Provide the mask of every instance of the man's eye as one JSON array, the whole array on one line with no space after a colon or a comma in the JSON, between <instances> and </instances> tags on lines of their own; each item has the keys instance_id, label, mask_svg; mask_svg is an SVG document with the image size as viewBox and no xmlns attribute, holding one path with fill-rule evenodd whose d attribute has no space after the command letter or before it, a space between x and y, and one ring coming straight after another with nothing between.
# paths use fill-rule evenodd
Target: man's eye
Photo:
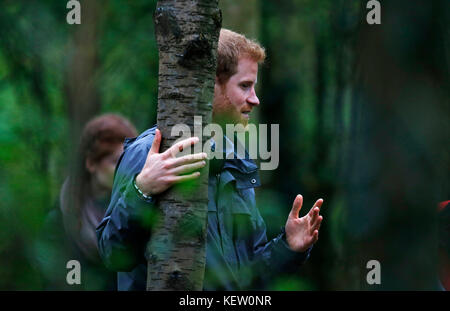
<instances>
[{"instance_id":1,"label":"man's eye","mask_svg":"<svg viewBox=\"0 0 450 311\"><path fill-rule=\"evenodd\" d=\"M244 83L240 85L242 86L241 87L245 89L249 88L251 85L248 83Z\"/></svg>"}]
</instances>

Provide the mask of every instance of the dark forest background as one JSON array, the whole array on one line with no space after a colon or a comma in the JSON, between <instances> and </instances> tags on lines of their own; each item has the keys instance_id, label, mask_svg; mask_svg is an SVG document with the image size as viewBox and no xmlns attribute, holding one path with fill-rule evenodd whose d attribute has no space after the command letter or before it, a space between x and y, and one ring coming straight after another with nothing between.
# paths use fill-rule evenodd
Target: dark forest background
<instances>
[{"instance_id":1,"label":"dark forest background","mask_svg":"<svg viewBox=\"0 0 450 311\"><path fill-rule=\"evenodd\" d=\"M295 195L300 192L305 197L303 213L321 196L325 201L323 207L324 223L310 259L302 268L294 267L266 285L268 289L285 290L433 289L437 279L436 203L449 199L449 26L450 2L417 0L381 1L381 25L367 25L366 0L245 0L222 0L223 26L256 39L266 48L268 59L260 69L258 91L261 102L255 123L280 124L280 164L278 170L261 172L263 186L257 190L258 206L267 223L269 236L275 236L285 221ZM118 113L130 119L140 132L156 123L158 56L152 17L156 0L134 0L82 1L82 25L67 25L66 20L66 2L58 0L27 1L3 0L0 12L0 290L29 290L42 289L43 276L36 259L45 251L35 238L41 230L45 216L56 202L82 128L91 117L107 112ZM382 285L368 285L366 262L375 258L381 263Z\"/></svg>"}]
</instances>

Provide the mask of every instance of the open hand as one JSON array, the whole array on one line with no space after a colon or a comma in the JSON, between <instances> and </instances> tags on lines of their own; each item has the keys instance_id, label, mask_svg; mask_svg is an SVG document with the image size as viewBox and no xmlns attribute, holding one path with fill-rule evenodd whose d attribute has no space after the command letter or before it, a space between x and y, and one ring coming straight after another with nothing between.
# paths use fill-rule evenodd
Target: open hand
<instances>
[{"instance_id":1,"label":"open hand","mask_svg":"<svg viewBox=\"0 0 450 311\"><path fill-rule=\"evenodd\" d=\"M324 199L318 199L306 216L299 218L299 212L303 203L303 196L298 194L293 203L292 209L289 215L285 226L286 236L286 240L291 250L298 252L304 252L318 240L319 229L324 216L318 215Z\"/></svg>"},{"instance_id":2,"label":"open hand","mask_svg":"<svg viewBox=\"0 0 450 311\"><path fill-rule=\"evenodd\" d=\"M176 183L194 179L200 177L200 172L192 172L200 169L206 165L205 161L207 153L200 153L187 155L177 158L176 155L185 149L199 142L199 138L195 137L185 139L173 145L163 153L159 153L161 138L161 133L157 128L155 136L143 168L140 173L136 176L136 184L143 193L150 196L158 194L163 192Z\"/></svg>"}]
</instances>

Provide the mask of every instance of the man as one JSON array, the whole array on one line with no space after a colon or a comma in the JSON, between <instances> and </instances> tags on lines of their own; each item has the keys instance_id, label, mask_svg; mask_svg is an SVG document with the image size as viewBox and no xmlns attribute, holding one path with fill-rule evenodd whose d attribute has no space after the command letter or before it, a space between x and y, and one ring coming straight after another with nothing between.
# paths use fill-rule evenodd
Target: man
<instances>
[{"instance_id":1,"label":"man","mask_svg":"<svg viewBox=\"0 0 450 311\"><path fill-rule=\"evenodd\" d=\"M298 218L303 198L299 194L295 199L285 226L280 234L271 241L267 241L265 224L255 204L254 187L260 186L256 164L249 157L231 159L227 157L224 161L211 163L208 187L208 222L204 290L228 290L253 289L271 272L277 272L287 265L300 264L308 257L311 247L317 240L322 217L319 213L323 200L319 199L306 216ZM110 204L103 220L97 229L100 254L108 267L118 272L118 290L145 290L146 278L146 262L144 256L146 243L151 236L151 228L143 221L145 213L154 209L154 198L174 184L197 178L201 174L197 171L205 165L206 153L176 157L180 150L198 142L198 138L189 138L175 144L165 152L159 153L161 134L155 127L146 131L136 138L125 143L125 150L118 165ZM247 125L250 113L260 103L255 91L259 63L263 62L265 55L264 49L255 42L223 28L220 33L213 110L213 122L223 125L229 123ZM233 147L224 153L235 152Z\"/></svg>"}]
</instances>

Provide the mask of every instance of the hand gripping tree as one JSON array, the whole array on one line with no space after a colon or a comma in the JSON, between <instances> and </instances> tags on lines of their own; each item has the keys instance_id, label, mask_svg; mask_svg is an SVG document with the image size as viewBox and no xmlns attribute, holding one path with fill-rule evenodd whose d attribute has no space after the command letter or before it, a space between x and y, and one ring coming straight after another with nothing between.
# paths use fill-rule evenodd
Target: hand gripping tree
<instances>
[{"instance_id":1,"label":"hand gripping tree","mask_svg":"<svg viewBox=\"0 0 450 311\"><path fill-rule=\"evenodd\" d=\"M202 127L211 122L212 106L215 78L217 45L221 24L221 13L218 7L218 0L159 0L154 15L155 29L159 52L159 76L157 125L162 134L161 152L167 149L180 137L171 137L171 128L177 124L188 124L193 134L194 116L202 116ZM172 188L158 196L158 205L162 213L162 218L152 231L151 237L147 245L146 256L148 263L147 290L202 290L205 265L208 189L208 164L199 179L192 185ZM207 138L199 137L202 145Z\"/></svg>"}]
</instances>

